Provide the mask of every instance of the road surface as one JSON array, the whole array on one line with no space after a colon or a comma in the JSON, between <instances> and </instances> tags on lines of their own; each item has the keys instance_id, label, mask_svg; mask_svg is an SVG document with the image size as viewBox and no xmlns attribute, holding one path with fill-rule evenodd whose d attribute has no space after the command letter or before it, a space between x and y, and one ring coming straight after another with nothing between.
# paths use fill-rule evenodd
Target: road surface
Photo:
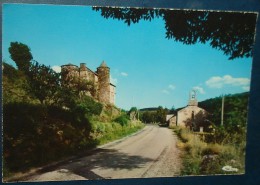
<instances>
[{"instance_id":1,"label":"road surface","mask_svg":"<svg viewBox=\"0 0 260 185\"><path fill-rule=\"evenodd\" d=\"M75 180L98 179L108 179L131 178L162 177L171 177L179 175L181 166L180 151L176 147L177 136L169 129L152 125L148 125L140 132L123 140L107 144L99 148L89 155L68 161L64 164L54 166L44 170L23 180L26 181L58 181Z\"/></svg>"}]
</instances>

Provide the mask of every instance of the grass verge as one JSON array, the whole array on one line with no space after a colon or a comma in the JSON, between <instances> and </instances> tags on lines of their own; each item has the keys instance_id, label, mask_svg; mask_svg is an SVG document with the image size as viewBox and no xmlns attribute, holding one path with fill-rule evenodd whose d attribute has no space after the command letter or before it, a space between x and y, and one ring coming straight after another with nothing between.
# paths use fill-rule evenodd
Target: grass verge
<instances>
[{"instance_id":1,"label":"grass verge","mask_svg":"<svg viewBox=\"0 0 260 185\"><path fill-rule=\"evenodd\" d=\"M92 123L92 130L90 134L92 140L97 141L95 142L99 144L98 145L106 144L106 143L119 139L136 132L144 127L144 124L140 122L136 121L137 122L129 121L127 124L123 125L119 123L115 122L100 122L96 121Z\"/></svg>"},{"instance_id":2,"label":"grass verge","mask_svg":"<svg viewBox=\"0 0 260 185\"><path fill-rule=\"evenodd\" d=\"M244 173L245 164L245 160L244 145L239 145L235 146L227 144L209 143L203 142L201 138L198 134L192 132L185 128L178 127L174 127L173 130L178 136L179 140L177 143L177 147L184 151L183 160L183 168L181 174L184 175L198 175L221 174L240 174Z\"/></svg>"}]
</instances>

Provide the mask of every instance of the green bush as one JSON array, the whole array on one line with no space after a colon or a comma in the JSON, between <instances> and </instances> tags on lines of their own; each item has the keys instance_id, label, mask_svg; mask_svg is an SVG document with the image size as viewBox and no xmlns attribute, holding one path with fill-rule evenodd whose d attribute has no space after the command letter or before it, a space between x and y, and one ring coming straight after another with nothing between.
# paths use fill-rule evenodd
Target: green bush
<instances>
[{"instance_id":1,"label":"green bush","mask_svg":"<svg viewBox=\"0 0 260 185\"><path fill-rule=\"evenodd\" d=\"M114 121L118 123L122 126L123 126L127 125L130 120L129 121L129 116L125 114L123 114L121 115L114 120Z\"/></svg>"},{"instance_id":2,"label":"green bush","mask_svg":"<svg viewBox=\"0 0 260 185\"><path fill-rule=\"evenodd\" d=\"M135 122L137 123L132 122L128 122L128 124L126 125L121 125L120 123L114 122L104 122L94 121L96 122L92 122L92 129L90 135L90 136L96 143L103 144L123 137L135 132L140 129L143 128L144 125L140 122Z\"/></svg>"},{"instance_id":3,"label":"green bush","mask_svg":"<svg viewBox=\"0 0 260 185\"><path fill-rule=\"evenodd\" d=\"M89 134L91 128L87 118L83 116L78 120L76 121L75 114L77 113L57 107L52 106L50 107L39 104L37 105L22 103L5 104L3 108L4 112L4 117L3 124L4 130L3 143L5 166L11 171L17 171L44 164L50 161L56 160L62 157L75 153L79 150L93 146L93 142L89 141Z\"/></svg>"},{"instance_id":4,"label":"green bush","mask_svg":"<svg viewBox=\"0 0 260 185\"><path fill-rule=\"evenodd\" d=\"M49 105L51 106L47 106L48 116L50 117L54 117L58 119L67 120L65 121L72 122L73 120L73 115L72 115L70 110L66 109L64 109L60 107L53 105Z\"/></svg>"},{"instance_id":5,"label":"green bush","mask_svg":"<svg viewBox=\"0 0 260 185\"><path fill-rule=\"evenodd\" d=\"M86 96L82 98L79 103L80 103L80 106L84 109L85 113L85 114L92 115L100 115L102 111L103 105L101 103L97 102L92 98L88 96Z\"/></svg>"},{"instance_id":6,"label":"green bush","mask_svg":"<svg viewBox=\"0 0 260 185\"><path fill-rule=\"evenodd\" d=\"M5 163L5 172L4 177L11 173L27 169L48 163L48 162L57 160L72 154L76 154L80 151L91 148L99 144L103 144L110 141L120 138L134 132L143 127L142 123L133 123L129 122L128 124L123 123L109 122L105 123L101 122L96 122L90 123L88 119L88 114L83 104L74 109L66 109L56 106L50 106L39 104L19 103L18 102L5 104L3 108L4 113L3 126L4 130L3 141L3 156ZM123 115L119 120L126 120Z\"/></svg>"},{"instance_id":7,"label":"green bush","mask_svg":"<svg viewBox=\"0 0 260 185\"><path fill-rule=\"evenodd\" d=\"M245 166L245 141L238 144L233 144L237 142L226 143L228 138L231 136L223 129L219 131L221 133L216 133L216 137L222 136L225 138L219 139L220 144L216 143L207 143L203 142L197 134L189 131L185 128L175 127L173 129L180 138L180 141L178 141L177 146L184 151L182 175L195 175L218 174L226 174L243 173ZM229 165L235 168L238 168L238 172L226 172L221 169L227 165ZM212 137L212 135L206 135L206 137ZM213 138L215 137L213 134ZM227 141L230 142L231 140Z\"/></svg>"},{"instance_id":8,"label":"green bush","mask_svg":"<svg viewBox=\"0 0 260 185\"><path fill-rule=\"evenodd\" d=\"M14 170L19 166L20 168L28 166L33 158L32 154L29 153L34 150L37 143L35 143L37 139L37 133L40 126L47 124L47 109L40 105L34 105L22 103L13 103L9 104L3 106L4 116L3 122L4 136L4 140L3 144L4 150L4 155L6 164L10 170Z\"/></svg>"}]
</instances>

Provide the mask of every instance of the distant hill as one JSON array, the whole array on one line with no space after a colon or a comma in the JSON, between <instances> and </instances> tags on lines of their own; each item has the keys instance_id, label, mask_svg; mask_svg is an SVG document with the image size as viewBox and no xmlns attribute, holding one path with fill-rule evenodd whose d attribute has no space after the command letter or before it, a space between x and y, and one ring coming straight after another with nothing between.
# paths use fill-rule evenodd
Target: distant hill
<instances>
[{"instance_id":1,"label":"distant hill","mask_svg":"<svg viewBox=\"0 0 260 185\"><path fill-rule=\"evenodd\" d=\"M245 92L243 93L231 94L225 95L225 101L226 107L228 104L228 107L235 106L243 106L243 107L248 105L249 92ZM200 107L207 110L209 112L213 113L215 110L216 109L221 107L222 101L222 96L219 97L213 98L212 98L199 102L198 105Z\"/></svg>"},{"instance_id":2,"label":"distant hill","mask_svg":"<svg viewBox=\"0 0 260 185\"><path fill-rule=\"evenodd\" d=\"M228 124L245 125L247 121L248 105L249 92L245 92L243 93L231 94L225 95L224 110L224 123ZM219 125L221 121L221 115L222 97L220 96L218 97L212 98L199 102L198 101L198 106L206 110L209 114L209 118L214 124ZM150 107L146 108L143 108L139 110L142 114L149 112L151 114L155 114L155 113L158 109L158 107ZM179 107L181 108L178 108L173 111L168 110L167 114L175 114L184 107Z\"/></svg>"},{"instance_id":3,"label":"distant hill","mask_svg":"<svg viewBox=\"0 0 260 185\"><path fill-rule=\"evenodd\" d=\"M232 94L225 95L224 108L224 123L229 124L243 125L246 124L247 120L248 107L249 92ZM198 103L198 106L204 109L209 113L211 114L211 119L216 125L220 124L221 120L221 115L222 97L215 97L217 98L213 98L202 101Z\"/></svg>"},{"instance_id":4,"label":"distant hill","mask_svg":"<svg viewBox=\"0 0 260 185\"><path fill-rule=\"evenodd\" d=\"M151 107L149 108L143 108L138 110L142 112L149 111L157 111L158 109L158 107Z\"/></svg>"}]
</instances>

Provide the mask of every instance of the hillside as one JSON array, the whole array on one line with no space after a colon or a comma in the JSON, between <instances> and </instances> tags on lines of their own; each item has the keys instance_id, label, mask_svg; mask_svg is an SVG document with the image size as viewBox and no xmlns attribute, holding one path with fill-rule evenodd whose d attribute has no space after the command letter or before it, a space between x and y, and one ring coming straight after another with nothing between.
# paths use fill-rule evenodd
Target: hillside
<instances>
[{"instance_id":1,"label":"hillside","mask_svg":"<svg viewBox=\"0 0 260 185\"><path fill-rule=\"evenodd\" d=\"M245 125L247 120L247 115L248 109L247 111L248 106L249 92L244 92L246 93L242 93L225 95L224 104L224 124L234 124ZM216 97L199 102L198 106L208 111L211 120L215 125L219 125L221 121L221 113L222 97Z\"/></svg>"},{"instance_id":2,"label":"hillside","mask_svg":"<svg viewBox=\"0 0 260 185\"><path fill-rule=\"evenodd\" d=\"M34 66L34 71L25 72L15 68L13 66L3 62L3 151L3 174L4 178L10 178L14 173L28 170L34 167L45 165L53 161L59 160L72 155L76 155L99 145L125 136L137 131L143 127L142 122L134 122L129 119L129 116L121 112L115 105L101 103L89 96L79 96L79 92L77 89L67 88L63 86L57 85L51 82L59 82L59 74L55 73L52 69L45 65ZM31 77L29 72L36 72Z\"/></svg>"},{"instance_id":3,"label":"hillside","mask_svg":"<svg viewBox=\"0 0 260 185\"><path fill-rule=\"evenodd\" d=\"M158 109L158 107L150 107L148 108L143 108L138 110L142 112L149 111L157 111Z\"/></svg>"}]
</instances>

